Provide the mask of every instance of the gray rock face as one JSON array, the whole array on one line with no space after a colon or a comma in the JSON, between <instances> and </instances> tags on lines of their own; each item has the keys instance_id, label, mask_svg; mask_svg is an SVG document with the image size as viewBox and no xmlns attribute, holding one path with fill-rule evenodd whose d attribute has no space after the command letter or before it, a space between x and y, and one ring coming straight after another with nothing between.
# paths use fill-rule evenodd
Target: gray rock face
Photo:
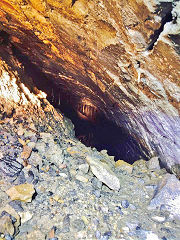
<instances>
[{"instance_id":1,"label":"gray rock face","mask_svg":"<svg viewBox=\"0 0 180 240\"><path fill-rule=\"evenodd\" d=\"M149 209L153 209L158 208L170 211L171 217L180 219L180 182L175 176L170 174L166 174L159 184L159 185L156 190L154 196L151 201L149 207Z\"/></svg>"},{"instance_id":2,"label":"gray rock face","mask_svg":"<svg viewBox=\"0 0 180 240\"><path fill-rule=\"evenodd\" d=\"M96 177L110 188L110 189L115 190L119 190L120 188L120 182L116 175L115 174L105 162L102 162L98 159L96 159L90 156L87 156L86 159L89 164L91 169L93 173Z\"/></svg>"},{"instance_id":3,"label":"gray rock face","mask_svg":"<svg viewBox=\"0 0 180 240\"><path fill-rule=\"evenodd\" d=\"M23 167L21 164L14 160L6 158L6 160L4 157L2 160L1 158L0 165L0 171L1 171L7 176L11 177L18 176L20 173Z\"/></svg>"},{"instance_id":4,"label":"gray rock face","mask_svg":"<svg viewBox=\"0 0 180 240\"><path fill-rule=\"evenodd\" d=\"M148 168L151 169L160 169L160 167L158 157L155 157L151 158L148 162Z\"/></svg>"}]
</instances>

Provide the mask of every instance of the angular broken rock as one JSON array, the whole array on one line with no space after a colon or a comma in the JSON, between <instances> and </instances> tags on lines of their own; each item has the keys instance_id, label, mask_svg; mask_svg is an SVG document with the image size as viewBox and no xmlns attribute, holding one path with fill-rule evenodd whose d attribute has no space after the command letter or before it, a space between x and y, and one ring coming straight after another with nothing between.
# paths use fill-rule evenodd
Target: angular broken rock
<instances>
[{"instance_id":1,"label":"angular broken rock","mask_svg":"<svg viewBox=\"0 0 180 240\"><path fill-rule=\"evenodd\" d=\"M131 174L133 170L133 166L130 164L122 160L118 160L115 164L115 167L121 169L122 171L126 171L127 173Z\"/></svg>"},{"instance_id":2,"label":"angular broken rock","mask_svg":"<svg viewBox=\"0 0 180 240\"><path fill-rule=\"evenodd\" d=\"M170 212L171 216L171 217L180 219L180 181L172 174L167 173L163 178L159 184L153 198L152 199L148 207L148 209L152 209L161 208L163 205L163 208Z\"/></svg>"},{"instance_id":3,"label":"angular broken rock","mask_svg":"<svg viewBox=\"0 0 180 240\"><path fill-rule=\"evenodd\" d=\"M4 217L3 215L0 219L0 233L2 233L6 235L8 234L12 236L14 235L15 229L11 219L9 216L4 215Z\"/></svg>"},{"instance_id":4,"label":"angular broken rock","mask_svg":"<svg viewBox=\"0 0 180 240\"><path fill-rule=\"evenodd\" d=\"M86 159L89 164L92 171L95 176L102 182L107 185L110 189L119 191L118 190L120 189L120 184L119 180L115 174L106 163L102 162L98 159L91 156L87 156Z\"/></svg>"},{"instance_id":5,"label":"angular broken rock","mask_svg":"<svg viewBox=\"0 0 180 240\"><path fill-rule=\"evenodd\" d=\"M148 168L152 170L155 169L160 169L159 161L158 157L154 157L152 158L147 162Z\"/></svg>"},{"instance_id":6,"label":"angular broken rock","mask_svg":"<svg viewBox=\"0 0 180 240\"><path fill-rule=\"evenodd\" d=\"M10 196L11 200L19 200L25 202L30 202L32 201L32 197L35 192L34 188L32 184L27 183L25 184L17 185L12 187L5 192Z\"/></svg>"},{"instance_id":7,"label":"angular broken rock","mask_svg":"<svg viewBox=\"0 0 180 240\"><path fill-rule=\"evenodd\" d=\"M24 146L23 147L23 152L21 154L21 158L24 159L28 159L30 157L32 150L31 148L26 145Z\"/></svg>"}]
</instances>

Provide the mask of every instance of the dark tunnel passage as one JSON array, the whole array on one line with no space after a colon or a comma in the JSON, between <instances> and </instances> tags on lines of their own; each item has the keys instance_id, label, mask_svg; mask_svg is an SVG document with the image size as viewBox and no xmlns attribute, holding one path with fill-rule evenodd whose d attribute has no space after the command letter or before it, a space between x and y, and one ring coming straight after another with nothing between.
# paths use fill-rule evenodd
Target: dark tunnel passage
<instances>
[{"instance_id":1,"label":"dark tunnel passage","mask_svg":"<svg viewBox=\"0 0 180 240\"><path fill-rule=\"evenodd\" d=\"M104 113L99 110L98 106L91 104L91 101L84 101L79 97L76 96L73 92L74 89L68 89L65 82L58 78L58 87L57 84L57 79L53 79L52 75L45 74L40 67L30 61L29 57L25 55L17 48L13 45L11 45L13 55L15 59L17 59L21 66L20 68L15 67L13 61L12 63L4 51L3 57L11 66L11 67L18 71L19 75L25 80L24 76L27 76L28 82L24 82L29 89L33 92L32 82L38 89L47 93L47 98L52 105L57 108L67 117L73 122L75 131L75 136L84 144L89 147L95 147L99 151L103 150L107 150L108 154L115 157L115 161L120 159L132 164L132 163L141 158L148 160L147 159L148 154L146 150L126 129L122 127L118 127L115 123L106 118ZM5 35L7 42L7 35Z\"/></svg>"},{"instance_id":2,"label":"dark tunnel passage","mask_svg":"<svg viewBox=\"0 0 180 240\"><path fill-rule=\"evenodd\" d=\"M146 157L142 151L142 146L140 147L138 142L123 128L118 126L109 120L105 118L103 112L99 117L99 119L94 122L88 121L89 120L80 119L75 111L68 106L64 107L60 105L60 110L65 113L66 116L71 119L75 127L75 134L78 139L87 146L94 147L99 151L103 150L107 150L108 154L115 157L115 161L120 160L120 159L132 164L134 162L142 157L142 158L146 159Z\"/></svg>"}]
</instances>

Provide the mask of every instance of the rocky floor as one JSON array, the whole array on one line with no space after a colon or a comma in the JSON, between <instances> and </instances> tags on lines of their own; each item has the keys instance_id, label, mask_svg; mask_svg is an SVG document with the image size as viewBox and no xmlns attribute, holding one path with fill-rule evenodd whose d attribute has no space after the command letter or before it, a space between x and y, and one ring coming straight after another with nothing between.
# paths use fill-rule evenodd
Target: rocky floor
<instances>
[{"instance_id":1,"label":"rocky floor","mask_svg":"<svg viewBox=\"0 0 180 240\"><path fill-rule=\"evenodd\" d=\"M180 240L180 182L174 175L167 173L165 169L160 169L158 158L154 157L148 162L140 160L131 165L121 161L114 162L113 157L108 156L105 150L99 152L95 149L87 148L73 136L73 124L64 117L61 126L54 131L51 122L33 121L28 116L25 118L17 114L12 117L1 119L0 132L0 240L41 240L46 239L50 240L81 239L98 239L105 240L109 239L136 240Z\"/></svg>"}]
</instances>

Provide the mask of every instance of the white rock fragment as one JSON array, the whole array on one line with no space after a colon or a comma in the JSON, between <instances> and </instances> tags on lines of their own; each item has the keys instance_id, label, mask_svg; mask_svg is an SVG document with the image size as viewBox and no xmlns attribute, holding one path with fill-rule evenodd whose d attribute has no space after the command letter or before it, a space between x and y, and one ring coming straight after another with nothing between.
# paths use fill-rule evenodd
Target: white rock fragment
<instances>
[{"instance_id":1,"label":"white rock fragment","mask_svg":"<svg viewBox=\"0 0 180 240\"><path fill-rule=\"evenodd\" d=\"M86 173L84 174L88 173L89 169L89 165L86 163L84 164L79 165L79 170L84 173Z\"/></svg>"},{"instance_id":2,"label":"white rock fragment","mask_svg":"<svg viewBox=\"0 0 180 240\"><path fill-rule=\"evenodd\" d=\"M21 224L22 224L28 221L32 218L32 214L28 211L26 212L20 212L19 214L21 218Z\"/></svg>"},{"instance_id":3,"label":"white rock fragment","mask_svg":"<svg viewBox=\"0 0 180 240\"><path fill-rule=\"evenodd\" d=\"M152 219L152 220L156 222L162 223L166 220L165 216L154 216L150 218Z\"/></svg>"},{"instance_id":4,"label":"white rock fragment","mask_svg":"<svg viewBox=\"0 0 180 240\"><path fill-rule=\"evenodd\" d=\"M3 154L0 150L0 159L4 158L3 157Z\"/></svg>"},{"instance_id":5,"label":"white rock fragment","mask_svg":"<svg viewBox=\"0 0 180 240\"><path fill-rule=\"evenodd\" d=\"M160 169L160 167L158 157L154 157L152 158L147 162L148 168L152 170L153 169Z\"/></svg>"},{"instance_id":6,"label":"white rock fragment","mask_svg":"<svg viewBox=\"0 0 180 240\"><path fill-rule=\"evenodd\" d=\"M159 240L158 236L152 232L148 232L146 236L146 239L144 240Z\"/></svg>"},{"instance_id":7,"label":"white rock fragment","mask_svg":"<svg viewBox=\"0 0 180 240\"><path fill-rule=\"evenodd\" d=\"M110 168L107 164L101 161L96 158L94 158L91 156L87 156L86 159L89 164L92 171L95 176L102 182L107 185L110 189L119 191L118 190L120 189L120 184L119 180L115 174Z\"/></svg>"},{"instance_id":8,"label":"white rock fragment","mask_svg":"<svg viewBox=\"0 0 180 240\"><path fill-rule=\"evenodd\" d=\"M88 178L85 177L80 175L76 175L76 179L82 182L87 183L88 182Z\"/></svg>"}]
</instances>

